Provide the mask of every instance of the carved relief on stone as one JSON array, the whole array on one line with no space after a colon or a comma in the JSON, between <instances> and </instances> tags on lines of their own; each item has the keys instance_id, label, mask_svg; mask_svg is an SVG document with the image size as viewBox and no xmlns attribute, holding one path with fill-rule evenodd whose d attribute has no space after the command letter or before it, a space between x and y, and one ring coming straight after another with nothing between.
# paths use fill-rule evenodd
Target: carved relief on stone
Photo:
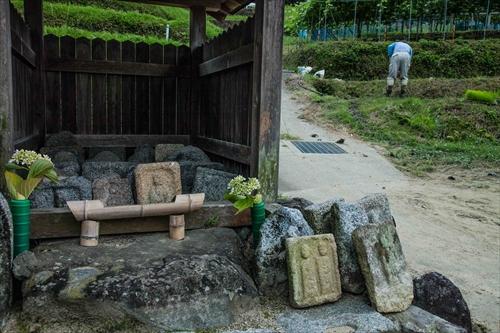
<instances>
[{"instance_id":1,"label":"carved relief on stone","mask_svg":"<svg viewBox=\"0 0 500 333\"><path fill-rule=\"evenodd\" d=\"M287 257L289 280L289 292L291 305L300 308L312 306L335 301L341 297L341 286L335 240L333 234L324 234L322 235L289 238L286 242L287 250Z\"/></svg>"}]
</instances>

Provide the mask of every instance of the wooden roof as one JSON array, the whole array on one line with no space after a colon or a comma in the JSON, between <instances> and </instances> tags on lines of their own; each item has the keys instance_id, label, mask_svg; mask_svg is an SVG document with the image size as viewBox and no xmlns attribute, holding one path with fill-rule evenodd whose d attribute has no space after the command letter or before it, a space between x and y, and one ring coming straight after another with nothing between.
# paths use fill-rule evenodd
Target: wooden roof
<instances>
[{"instance_id":1,"label":"wooden roof","mask_svg":"<svg viewBox=\"0 0 500 333\"><path fill-rule=\"evenodd\" d=\"M237 12L253 1L251 0L125 0L139 3L143 3L159 5L163 5L180 7L189 8L195 6L201 6L206 7L207 13L213 16L218 19L222 19L229 14L233 14Z\"/></svg>"}]
</instances>

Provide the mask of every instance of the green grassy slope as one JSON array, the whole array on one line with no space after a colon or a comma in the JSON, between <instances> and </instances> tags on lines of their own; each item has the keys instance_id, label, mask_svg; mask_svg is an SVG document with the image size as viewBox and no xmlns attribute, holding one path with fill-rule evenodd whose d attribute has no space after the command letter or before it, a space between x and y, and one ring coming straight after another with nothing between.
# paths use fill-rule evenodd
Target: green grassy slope
<instances>
[{"instance_id":1,"label":"green grassy slope","mask_svg":"<svg viewBox=\"0 0 500 333\"><path fill-rule=\"evenodd\" d=\"M130 40L138 42L157 43L163 44L167 43L164 37L166 24L170 25L171 42L175 44L187 44L189 36L189 13L186 9L171 7L139 4L130 2L113 0L44 0L44 15L45 33L61 36L68 35L75 37L80 37L125 40ZM211 19L207 19L207 34L209 38L218 35L222 30L213 23ZM22 13L23 0L13 0L14 5Z\"/></svg>"}]
</instances>

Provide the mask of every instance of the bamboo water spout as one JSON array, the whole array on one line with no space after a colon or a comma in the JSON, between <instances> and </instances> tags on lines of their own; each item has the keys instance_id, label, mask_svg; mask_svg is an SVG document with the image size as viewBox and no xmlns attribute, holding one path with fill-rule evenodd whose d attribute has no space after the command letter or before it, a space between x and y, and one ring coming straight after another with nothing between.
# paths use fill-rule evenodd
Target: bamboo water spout
<instances>
[{"instance_id":1,"label":"bamboo water spout","mask_svg":"<svg viewBox=\"0 0 500 333\"><path fill-rule=\"evenodd\" d=\"M81 201L71 201L67 202L69 208L77 221L93 220L97 221L118 219L123 218L133 218L159 216L164 216L184 214L200 209L203 206L205 195L204 193L197 194L177 195L175 201L171 203L150 204L107 207L99 200Z\"/></svg>"}]
</instances>

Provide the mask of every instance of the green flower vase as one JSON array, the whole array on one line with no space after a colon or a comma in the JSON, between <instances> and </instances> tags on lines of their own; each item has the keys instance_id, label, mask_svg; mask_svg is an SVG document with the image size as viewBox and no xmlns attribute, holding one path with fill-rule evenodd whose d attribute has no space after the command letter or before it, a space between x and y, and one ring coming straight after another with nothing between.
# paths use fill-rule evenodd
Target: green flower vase
<instances>
[{"instance_id":1,"label":"green flower vase","mask_svg":"<svg viewBox=\"0 0 500 333\"><path fill-rule=\"evenodd\" d=\"M14 253L14 257L25 251L29 250L30 232L30 200L27 199L23 200L10 200L9 205L11 210L13 221L13 227Z\"/></svg>"},{"instance_id":2,"label":"green flower vase","mask_svg":"<svg viewBox=\"0 0 500 333\"><path fill-rule=\"evenodd\" d=\"M265 205L264 200L260 202L255 204L254 205L251 209L252 227L253 238L254 242L255 247L258 243L260 239L260 231L261 227L265 220L266 215L265 212Z\"/></svg>"}]
</instances>

